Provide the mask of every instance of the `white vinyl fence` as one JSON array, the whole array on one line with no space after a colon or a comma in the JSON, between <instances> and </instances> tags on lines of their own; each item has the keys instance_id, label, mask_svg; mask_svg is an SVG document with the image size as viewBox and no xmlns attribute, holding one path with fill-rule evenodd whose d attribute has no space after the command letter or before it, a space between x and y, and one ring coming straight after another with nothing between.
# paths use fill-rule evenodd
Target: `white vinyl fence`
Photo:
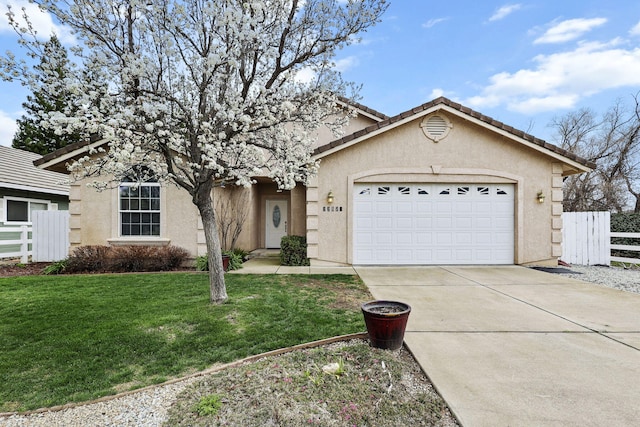
<instances>
[{"instance_id":1,"label":"white vinyl fence","mask_svg":"<svg viewBox=\"0 0 640 427\"><path fill-rule=\"evenodd\" d=\"M33 231L32 257L32 262L50 262L62 260L67 258L69 249L69 211L33 211L32 216Z\"/></svg>"},{"instance_id":2,"label":"white vinyl fence","mask_svg":"<svg viewBox=\"0 0 640 427\"><path fill-rule=\"evenodd\" d=\"M584 265L610 265L611 261L611 251L610 212L565 212L563 215L562 244L562 260L571 264Z\"/></svg>"}]
</instances>

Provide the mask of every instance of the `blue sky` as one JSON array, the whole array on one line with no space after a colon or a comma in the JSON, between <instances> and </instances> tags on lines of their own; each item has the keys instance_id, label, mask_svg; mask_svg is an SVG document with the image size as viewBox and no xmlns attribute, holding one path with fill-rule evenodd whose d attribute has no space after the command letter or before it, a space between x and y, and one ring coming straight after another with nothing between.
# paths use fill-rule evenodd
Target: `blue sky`
<instances>
[{"instance_id":1,"label":"blue sky","mask_svg":"<svg viewBox=\"0 0 640 427\"><path fill-rule=\"evenodd\" d=\"M630 104L633 95L640 91L640 2L628 0L535 0L509 2L488 0L391 0L389 8L378 25L362 35L362 40L339 52L336 61L345 78L362 85L360 102L388 115L395 115L442 95L512 126L530 133L554 143L552 130L548 125L553 118L587 106L601 114L619 98ZM28 92L17 83L0 83L0 144L9 145ZM48 16L38 15L34 22L42 35L55 31L68 47L74 40L65 29L55 25ZM4 13L0 18L0 48L17 51L16 37L8 27ZM25 5L24 0L6 0L1 5Z\"/></svg>"}]
</instances>

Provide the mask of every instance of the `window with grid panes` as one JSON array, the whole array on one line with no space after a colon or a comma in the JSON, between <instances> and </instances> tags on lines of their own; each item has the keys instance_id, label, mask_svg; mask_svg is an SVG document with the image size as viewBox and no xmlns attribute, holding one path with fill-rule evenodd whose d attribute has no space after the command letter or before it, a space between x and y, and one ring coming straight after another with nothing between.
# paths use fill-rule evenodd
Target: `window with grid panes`
<instances>
[{"instance_id":1,"label":"window with grid panes","mask_svg":"<svg viewBox=\"0 0 640 427\"><path fill-rule=\"evenodd\" d=\"M120 232L121 236L160 236L160 185L154 180L148 180L144 182L138 182L132 178L127 178L119 185L119 198Z\"/></svg>"}]
</instances>

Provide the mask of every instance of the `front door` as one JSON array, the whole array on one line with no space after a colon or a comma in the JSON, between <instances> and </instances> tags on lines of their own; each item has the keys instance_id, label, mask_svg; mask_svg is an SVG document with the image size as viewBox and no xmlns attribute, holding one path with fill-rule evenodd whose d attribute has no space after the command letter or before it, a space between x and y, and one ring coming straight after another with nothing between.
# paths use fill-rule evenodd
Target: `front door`
<instances>
[{"instance_id":1,"label":"front door","mask_svg":"<svg viewBox=\"0 0 640 427\"><path fill-rule=\"evenodd\" d=\"M282 237L287 235L288 228L287 224L288 220L288 202L285 200L266 200L266 248L280 248Z\"/></svg>"}]
</instances>

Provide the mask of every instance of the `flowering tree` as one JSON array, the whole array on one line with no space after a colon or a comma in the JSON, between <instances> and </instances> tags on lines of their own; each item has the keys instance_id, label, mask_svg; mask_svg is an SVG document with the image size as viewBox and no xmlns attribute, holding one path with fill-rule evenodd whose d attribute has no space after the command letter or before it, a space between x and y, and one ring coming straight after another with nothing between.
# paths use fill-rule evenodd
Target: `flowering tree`
<instances>
[{"instance_id":1,"label":"flowering tree","mask_svg":"<svg viewBox=\"0 0 640 427\"><path fill-rule=\"evenodd\" d=\"M332 68L331 60L338 49L353 41L355 35L375 24L387 7L386 0L96 0L60 1L34 0L72 30L80 43L73 53L84 63L64 79L64 88L73 92L75 104L64 111L43 115L45 124L59 132L80 132L100 135L109 141L108 148L98 155L87 156L73 164L70 170L76 179L91 178L96 188L102 189L130 174L137 164L156 179L172 182L189 193L201 216L204 227L210 268L210 300L216 304L227 299L221 260L221 252L212 199L212 188L225 182L248 186L256 175L268 175L283 189L290 189L315 173L317 166L311 159L312 138L317 127L324 124L336 130L345 123L336 118L336 98L350 88ZM30 67L9 55L0 60L5 78L25 78L29 83ZM29 28L19 28L14 12L10 11L10 19L22 36L23 45L35 52L41 45L35 37L29 38Z\"/></svg>"}]
</instances>

